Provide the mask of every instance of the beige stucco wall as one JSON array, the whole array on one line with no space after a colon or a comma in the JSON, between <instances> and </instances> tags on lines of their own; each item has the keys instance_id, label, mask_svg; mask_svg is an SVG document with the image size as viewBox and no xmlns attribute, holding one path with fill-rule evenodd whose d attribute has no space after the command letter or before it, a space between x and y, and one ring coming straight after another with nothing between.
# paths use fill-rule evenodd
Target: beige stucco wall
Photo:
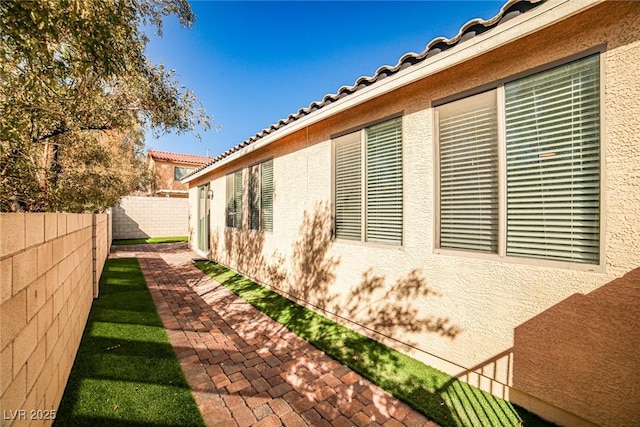
<instances>
[{"instance_id":1,"label":"beige stucco wall","mask_svg":"<svg viewBox=\"0 0 640 427\"><path fill-rule=\"evenodd\" d=\"M80 342L97 285L108 251L107 214L35 214L0 213L0 411L2 415L1 426L32 425L33 418L47 416L51 419L38 421L38 425L52 425L51 411L32 415L31 411L44 411L57 410Z\"/></svg>"},{"instance_id":2,"label":"beige stucco wall","mask_svg":"<svg viewBox=\"0 0 640 427\"><path fill-rule=\"evenodd\" d=\"M210 182L214 193L211 215L211 257L259 280L285 294L418 359L556 421L570 425L638 425L640 417L640 379L640 304L636 304L640 288L640 41L640 4L631 2L606 2L535 34L356 107L282 139L218 169L191 185ZM530 264L518 259L491 260L459 255L443 255L434 252L434 155L432 102L555 62L603 45L603 177L604 268L594 271ZM404 245L395 247L331 240L332 168L331 135L398 113L403 112L404 204ZM270 234L225 228L225 174L273 156L275 189L274 230ZM191 189L192 230L197 231L196 191Z\"/></svg>"},{"instance_id":3,"label":"beige stucco wall","mask_svg":"<svg viewBox=\"0 0 640 427\"><path fill-rule=\"evenodd\" d=\"M153 160L153 167L155 171L154 191L167 190L179 190L184 191L188 190L188 185L174 179L174 166L191 168L198 167L191 164L185 164L168 162L156 160Z\"/></svg>"},{"instance_id":4,"label":"beige stucco wall","mask_svg":"<svg viewBox=\"0 0 640 427\"><path fill-rule=\"evenodd\" d=\"M187 236L189 220L189 201L184 198L129 196L123 198L112 210L112 225L113 239L126 239L156 237L166 237Z\"/></svg>"}]
</instances>

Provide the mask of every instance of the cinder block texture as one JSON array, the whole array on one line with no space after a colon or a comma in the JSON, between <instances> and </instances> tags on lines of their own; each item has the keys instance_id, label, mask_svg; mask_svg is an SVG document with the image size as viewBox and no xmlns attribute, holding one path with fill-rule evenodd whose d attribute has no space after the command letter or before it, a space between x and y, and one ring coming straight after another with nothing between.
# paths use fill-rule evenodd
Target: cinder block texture
<instances>
[{"instance_id":1,"label":"cinder block texture","mask_svg":"<svg viewBox=\"0 0 640 427\"><path fill-rule=\"evenodd\" d=\"M62 396L94 296L94 290L108 254L110 244L108 227L109 223L107 214L22 214L0 213L1 232L0 237L0 372L0 408L5 411L56 410ZM2 426L18 425L20 420L2 419ZM44 421L40 425L51 425L52 420Z\"/></svg>"},{"instance_id":2,"label":"cinder block texture","mask_svg":"<svg viewBox=\"0 0 640 427\"><path fill-rule=\"evenodd\" d=\"M188 232L189 210L189 200L184 198L150 197L130 196L122 199L119 204L112 209L113 214L112 221L113 239L120 239L162 237L187 236Z\"/></svg>"}]
</instances>

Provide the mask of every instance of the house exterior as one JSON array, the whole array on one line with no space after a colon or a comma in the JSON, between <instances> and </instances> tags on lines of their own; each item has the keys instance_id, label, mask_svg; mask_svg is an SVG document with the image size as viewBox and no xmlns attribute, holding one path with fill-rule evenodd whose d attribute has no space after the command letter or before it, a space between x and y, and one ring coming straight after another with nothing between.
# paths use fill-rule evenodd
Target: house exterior
<instances>
[{"instance_id":1,"label":"house exterior","mask_svg":"<svg viewBox=\"0 0 640 427\"><path fill-rule=\"evenodd\" d=\"M154 196L171 197L188 197L188 185L180 182L181 179L198 168L211 160L209 157L179 153L168 152L155 150L148 150L148 167L152 172L155 178L152 186L150 195Z\"/></svg>"},{"instance_id":2,"label":"house exterior","mask_svg":"<svg viewBox=\"0 0 640 427\"><path fill-rule=\"evenodd\" d=\"M188 195L188 185L180 182L182 178L208 162L212 158L202 156L153 150L148 150L147 159L147 166L154 179L146 193L138 192L123 198L112 208L112 226L114 239L133 239L154 237L168 237L185 236L188 232L189 204L187 199Z\"/></svg>"},{"instance_id":3,"label":"house exterior","mask_svg":"<svg viewBox=\"0 0 640 427\"><path fill-rule=\"evenodd\" d=\"M640 2L587 0L508 1L494 19L469 21L453 39L436 39L420 54L405 54L395 67L386 67L301 110L224 153L182 180L189 186L191 244L195 250L250 277L304 305L415 358L562 425L640 426L640 83Z\"/></svg>"}]
</instances>

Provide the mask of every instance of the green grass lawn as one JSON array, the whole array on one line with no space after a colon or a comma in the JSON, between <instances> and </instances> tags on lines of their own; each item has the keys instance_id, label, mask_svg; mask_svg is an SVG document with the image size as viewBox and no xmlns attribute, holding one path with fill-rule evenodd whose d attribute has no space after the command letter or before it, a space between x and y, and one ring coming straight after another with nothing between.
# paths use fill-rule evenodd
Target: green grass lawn
<instances>
[{"instance_id":1,"label":"green grass lawn","mask_svg":"<svg viewBox=\"0 0 640 427\"><path fill-rule=\"evenodd\" d=\"M444 426L546 426L553 425L519 407L463 382L338 324L255 283L222 265L207 261L200 261L195 264L208 275L257 308L298 335L410 405L431 419Z\"/></svg>"},{"instance_id":2,"label":"green grass lawn","mask_svg":"<svg viewBox=\"0 0 640 427\"><path fill-rule=\"evenodd\" d=\"M187 242L189 237L180 236L178 237L170 237L152 238L130 239L117 239L112 241L112 245L124 245L143 244L164 243Z\"/></svg>"},{"instance_id":3,"label":"green grass lawn","mask_svg":"<svg viewBox=\"0 0 640 427\"><path fill-rule=\"evenodd\" d=\"M55 426L205 426L147 287L137 260L133 258L108 259L100 280L100 298L94 301L75 362L56 417Z\"/></svg>"}]
</instances>

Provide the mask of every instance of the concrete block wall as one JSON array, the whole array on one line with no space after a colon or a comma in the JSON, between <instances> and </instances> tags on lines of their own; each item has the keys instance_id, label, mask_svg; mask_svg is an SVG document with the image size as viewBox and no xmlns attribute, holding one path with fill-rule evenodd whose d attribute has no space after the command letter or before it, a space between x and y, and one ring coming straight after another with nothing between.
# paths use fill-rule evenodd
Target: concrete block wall
<instances>
[{"instance_id":1,"label":"concrete block wall","mask_svg":"<svg viewBox=\"0 0 640 427\"><path fill-rule=\"evenodd\" d=\"M93 215L92 238L93 272L94 298L98 298L99 284L100 276L107 258L111 241L109 228L110 226L110 215L103 214L101 215Z\"/></svg>"},{"instance_id":2,"label":"concrete block wall","mask_svg":"<svg viewBox=\"0 0 640 427\"><path fill-rule=\"evenodd\" d=\"M58 408L83 332L101 271L108 253L107 214L0 213L0 416L1 426L52 425L54 411Z\"/></svg>"},{"instance_id":3,"label":"concrete block wall","mask_svg":"<svg viewBox=\"0 0 640 427\"><path fill-rule=\"evenodd\" d=\"M130 196L122 199L120 203L112 209L113 217L112 216L113 239L125 239L155 237L165 237L188 236L189 206L187 198L149 197Z\"/></svg>"}]
</instances>

